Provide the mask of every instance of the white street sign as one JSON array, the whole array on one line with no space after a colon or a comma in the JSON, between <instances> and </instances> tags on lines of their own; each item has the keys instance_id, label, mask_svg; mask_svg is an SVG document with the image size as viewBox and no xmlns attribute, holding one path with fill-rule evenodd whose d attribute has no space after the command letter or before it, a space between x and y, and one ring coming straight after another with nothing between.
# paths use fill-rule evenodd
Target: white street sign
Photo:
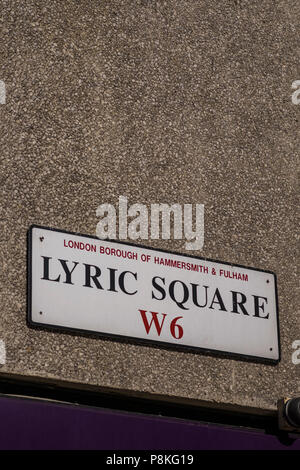
<instances>
[{"instance_id":1,"label":"white street sign","mask_svg":"<svg viewBox=\"0 0 300 470\"><path fill-rule=\"evenodd\" d=\"M28 322L30 326L74 331L80 333L94 333L119 339L153 342L180 348L190 348L217 353L240 355L253 359L277 362L280 358L279 346L276 277L270 272L234 265L117 242L113 242L41 227L34 226L29 230L28 243Z\"/></svg>"}]
</instances>

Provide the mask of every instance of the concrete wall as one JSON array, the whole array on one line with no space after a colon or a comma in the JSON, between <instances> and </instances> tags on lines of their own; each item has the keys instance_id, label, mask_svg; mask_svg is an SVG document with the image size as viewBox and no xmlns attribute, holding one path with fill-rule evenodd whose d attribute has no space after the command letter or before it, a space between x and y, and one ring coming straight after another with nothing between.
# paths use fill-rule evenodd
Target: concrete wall
<instances>
[{"instance_id":1,"label":"concrete wall","mask_svg":"<svg viewBox=\"0 0 300 470\"><path fill-rule=\"evenodd\" d=\"M6 99L0 105L0 226L0 338L2 345L0 376L69 383L106 390L192 402L208 402L212 405L256 407L266 411L275 409L278 397L300 394L299 365L292 362L293 342L299 339L299 293L296 275L298 195L297 188L297 162L299 155L299 106L291 101L292 83L300 78L298 36L300 24L300 6L295 0L225 0L221 2L208 0L46 1L3 1L0 16L0 78L6 85ZM273 271L277 274L282 360L275 366L98 339L32 330L26 325L26 234L31 223L94 235L97 223L96 208L105 201L117 205L119 195L127 196L130 203L205 204L205 241L203 250L191 254ZM181 240L149 240L141 244L186 253Z\"/></svg>"}]
</instances>

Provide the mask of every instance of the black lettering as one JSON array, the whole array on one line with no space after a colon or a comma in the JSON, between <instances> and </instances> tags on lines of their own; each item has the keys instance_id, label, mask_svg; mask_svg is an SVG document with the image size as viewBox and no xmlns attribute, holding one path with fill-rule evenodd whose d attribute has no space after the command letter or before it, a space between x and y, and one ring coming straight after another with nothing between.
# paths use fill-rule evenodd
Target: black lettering
<instances>
[{"instance_id":1,"label":"black lettering","mask_svg":"<svg viewBox=\"0 0 300 470\"><path fill-rule=\"evenodd\" d=\"M170 283L169 289L169 293L171 298L178 306L179 307L185 310L188 310L183 304L188 300L189 296L189 292L188 288L183 282L179 280L175 280ZM179 283L183 288L183 299L180 301L176 300L175 295L175 291L174 293L176 283Z\"/></svg>"},{"instance_id":2,"label":"black lettering","mask_svg":"<svg viewBox=\"0 0 300 470\"><path fill-rule=\"evenodd\" d=\"M41 279L50 281L59 282L60 280L60 275L55 279L50 279L49 276L49 260L53 258L50 257L42 256L43 260L44 258L43 267L43 276Z\"/></svg>"},{"instance_id":3,"label":"black lettering","mask_svg":"<svg viewBox=\"0 0 300 470\"><path fill-rule=\"evenodd\" d=\"M121 273L119 279L119 285L122 291L128 295L133 295L137 293L137 290L133 292L130 292L126 291L124 283L124 279L126 274L131 274L137 281L137 273L134 273L129 271L125 271Z\"/></svg>"},{"instance_id":4,"label":"black lettering","mask_svg":"<svg viewBox=\"0 0 300 470\"><path fill-rule=\"evenodd\" d=\"M110 289L109 287L108 291L117 292L115 282L115 274L117 271L117 269L109 268L108 268L110 275Z\"/></svg>"},{"instance_id":5,"label":"black lettering","mask_svg":"<svg viewBox=\"0 0 300 470\"><path fill-rule=\"evenodd\" d=\"M192 289L192 294L193 302L196 306L204 308L207 304L208 298L207 292L208 286L203 286L205 289L205 295L206 299L205 304L201 305L199 305L198 300L197 292L197 288L200 285L191 283Z\"/></svg>"},{"instance_id":6,"label":"black lettering","mask_svg":"<svg viewBox=\"0 0 300 470\"><path fill-rule=\"evenodd\" d=\"M166 294L164 288L158 284L157 285L156 279L160 279L163 283L164 285L165 283L165 278L162 278L158 276L155 276L152 280L152 284L154 288L158 290L161 294L161 298L156 297L152 289L152 299L160 300L164 300L166 296Z\"/></svg>"},{"instance_id":7,"label":"black lettering","mask_svg":"<svg viewBox=\"0 0 300 470\"><path fill-rule=\"evenodd\" d=\"M74 265L72 271L70 271L67 265L67 261L69 260L63 260L59 259L60 262L64 270L66 275L66 279L63 283L70 284L74 285L73 284L71 280L71 276L74 270L79 263L73 261Z\"/></svg>"},{"instance_id":8,"label":"black lettering","mask_svg":"<svg viewBox=\"0 0 300 470\"><path fill-rule=\"evenodd\" d=\"M269 313L265 316L261 316L259 315L260 311L260 308L264 313L264 307L265 307L264 303L260 304L259 305L259 300L262 299L267 303L268 303L267 298L253 295L254 299L254 316L258 318L268 319L269 317Z\"/></svg>"},{"instance_id":9,"label":"black lettering","mask_svg":"<svg viewBox=\"0 0 300 470\"><path fill-rule=\"evenodd\" d=\"M86 264L84 262L85 268L85 282L84 287L94 287L92 286L91 285L91 278L98 289L103 289L99 282L98 277L100 277L101 273L101 271L99 267L98 266ZM93 275L91 275L91 270L92 266L95 270L95 274Z\"/></svg>"},{"instance_id":10,"label":"black lettering","mask_svg":"<svg viewBox=\"0 0 300 470\"><path fill-rule=\"evenodd\" d=\"M210 306L209 308L211 309L215 309L214 308L212 305L215 303L219 304L220 306L219 310L226 311L227 311L226 309L220 293L218 289L218 287L216 290ZM214 299L217 298L217 300Z\"/></svg>"},{"instance_id":11,"label":"black lettering","mask_svg":"<svg viewBox=\"0 0 300 470\"><path fill-rule=\"evenodd\" d=\"M246 296L242 293L234 291L230 291L232 292L232 313L242 313L246 315L249 315L246 309L243 304L247 301L247 300ZM238 294L239 295L241 296L241 300L239 302L237 298ZM238 309L240 307L241 312L239 312Z\"/></svg>"}]
</instances>

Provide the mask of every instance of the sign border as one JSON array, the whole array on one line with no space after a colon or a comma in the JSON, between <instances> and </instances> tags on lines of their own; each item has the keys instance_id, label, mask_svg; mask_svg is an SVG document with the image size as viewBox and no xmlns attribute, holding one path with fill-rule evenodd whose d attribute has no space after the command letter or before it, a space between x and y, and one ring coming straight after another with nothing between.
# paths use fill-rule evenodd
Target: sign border
<instances>
[{"instance_id":1,"label":"sign border","mask_svg":"<svg viewBox=\"0 0 300 470\"><path fill-rule=\"evenodd\" d=\"M171 343L154 340L114 334L99 332L88 330L41 323L32 320L32 233L33 229L39 229L62 233L98 240L102 240L96 236L84 234L33 224L31 224L27 232L27 309L26 321L29 328L49 331L79 336L107 339L120 342L140 345L145 346L191 353L196 353L213 356L225 359L233 359L243 361L261 363L272 365L277 365L281 360L281 350L279 320L277 280L276 273L269 270L258 269L256 268L192 255L136 244L118 240L103 239L104 241L121 244L132 247L156 251L163 253L169 254L227 265L272 274L274 277L276 316L277 333L278 343L278 359L273 359L243 354L185 345L178 345Z\"/></svg>"}]
</instances>

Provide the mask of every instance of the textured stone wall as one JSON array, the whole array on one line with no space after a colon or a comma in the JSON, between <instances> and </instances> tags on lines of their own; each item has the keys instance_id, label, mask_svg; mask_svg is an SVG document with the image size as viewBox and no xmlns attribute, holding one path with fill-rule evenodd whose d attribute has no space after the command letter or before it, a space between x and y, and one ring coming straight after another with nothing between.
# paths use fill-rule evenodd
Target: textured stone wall
<instances>
[{"instance_id":1,"label":"textured stone wall","mask_svg":"<svg viewBox=\"0 0 300 470\"><path fill-rule=\"evenodd\" d=\"M25 377L87 386L182 401L195 400L273 410L279 397L299 394L299 365L292 362L293 342L300 339L299 322L299 294L296 270L299 255L297 250L298 206L297 170L299 159L299 106L292 102L292 83L300 78L299 44L300 4L293 0L225 0L221 2L209 0L35 1L2 0L0 14L0 79L5 85L6 96L2 93L0 107L0 336L2 352L0 376ZM97 223L96 208L105 202L117 205L119 195L127 196L130 203L205 204L205 241L203 250L191 254L273 271L278 275L279 312L282 360L275 366L98 339L32 330L26 325L26 234L31 223L94 235ZM141 244L185 253L182 240L149 240Z\"/></svg>"}]
</instances>

